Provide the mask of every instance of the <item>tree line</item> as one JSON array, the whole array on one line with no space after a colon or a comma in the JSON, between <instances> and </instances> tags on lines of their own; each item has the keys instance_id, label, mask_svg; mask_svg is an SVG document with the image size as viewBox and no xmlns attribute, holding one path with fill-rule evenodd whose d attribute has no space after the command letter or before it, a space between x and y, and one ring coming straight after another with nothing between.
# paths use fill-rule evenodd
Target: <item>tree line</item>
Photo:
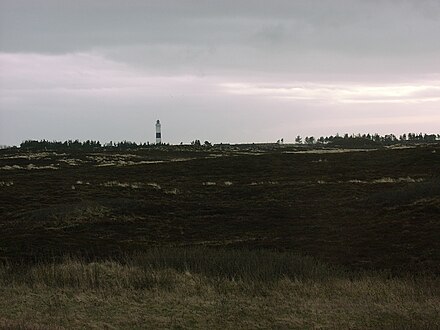
<instances>
[{"instance_id":1,"label":"tree line","mask_svg":"<svg viewBox=\"0 0 440 330\"><path fill-rule=\"evenodd\" d=\"M353 147L367 147L384 146L396 144L429 143L434 143L440 140L440 134L409 133L398 136L391 134L384 135L374 134L354 134L334 135L316 138L313 136L302 137L298 135L295 140L295 144L300 144L315 145L313 144ZM26 150L72 150L91 151L104 149L127 150L131 149L164 146L169 146L169 144L150 144L149 142L139 143L128 141L115 142L111 141L102 145L100 141L88 140L84 141L74 140L67 140L63 142L59 141L39 140L27 140L20 143L20 148ZM207 141L202 144L199 140L195 140L190 143L190 147L210 147L213 145Z\"/></svg>"},{"instance_id":2,"label":"tree line","mask_svg":"<svg viewBox=\"0 0 440 330\"><path fill-rule=\"evenodd\" d=\"M74 140L67 140L63 142L59 141L39 140L26 140L21 143L20 146L21 149L30 150L74 150L89 151L100 150L104 148L124 150L142 147L147 147L150 143L142 143L138 144L135 142L125 141L115 142L111 141L102 145L100 141L88 140L84 141Z\"/></svg>"},{"instance_id":3,"label":"tree line","mask_svg":"<svg viewBox=\"0 0 440 330\"><path fill-rule=\"evenodd\" d=\"M440 134L406 133L399 136L392 134L381 135L377 134L348 134L340 135L338 134L329 136L316 138L313 136L307 136L303 139L299 134L295 139L295 143L300 144L319 144L340 145L344 145L351 146L349 145L370 146L381 146L397 144L426 143L432 143L440 140Z\"/></svg>"}]
</instances>

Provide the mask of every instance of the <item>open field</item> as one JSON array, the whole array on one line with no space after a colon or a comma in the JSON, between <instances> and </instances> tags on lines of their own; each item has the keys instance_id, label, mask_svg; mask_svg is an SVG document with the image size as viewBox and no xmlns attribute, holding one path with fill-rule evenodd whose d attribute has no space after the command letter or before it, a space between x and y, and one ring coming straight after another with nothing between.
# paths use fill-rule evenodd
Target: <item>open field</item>
<instances>
[{"instance_id":1,"label":"open field","mask_svg":"<svg viewBox=\"0 0 440 330\"><path fill-rule=\"evenodd\" d=\"M243 328L254 329L278 328L283 329L337 328L364 329L435 329L440 323L440 283L438 277L408 277L392 278L384 273L371 273L349 272L340 268L324 264L312 258L289 253L261 251L216 250L200 248L163 249L127 256L119 260L86 263L78 259L68 258L59 263L14 266L0 268L0 291L3 298L0 302L0 326L44 329L61 327L72 328L155 328L192 329L196 328L231 329Z\"/></svg>"},{"instance_id":2,"label":"open field","mask_svg":"<svg viewBox=\"0 0 440 330\"><path fill-rule=\"evenodd\" d=\"M2 301L0 325L26 328L32 325L73 327L113 325L128 328L143 326L177 328L240 326L244 328L268 327L289 328L337 327L348 328L432 328L439 324L440 224L440 145L433 145L399 149L337 150L314 150L292 146L250 146L193 149L174 147L128 151L74 152L46 152L31 153L14 150L0 150L0 256L3 262L0 275Z\"/></svg>"}]
</instances>

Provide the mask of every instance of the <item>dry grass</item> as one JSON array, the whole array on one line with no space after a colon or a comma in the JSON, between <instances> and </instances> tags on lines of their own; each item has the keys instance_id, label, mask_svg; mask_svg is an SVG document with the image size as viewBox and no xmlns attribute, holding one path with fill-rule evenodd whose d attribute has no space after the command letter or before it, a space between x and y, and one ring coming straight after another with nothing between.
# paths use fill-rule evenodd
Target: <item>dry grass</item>
<instances>
[{"instance_id":1,"label":"dry grass","mask_svg":"<svg viewBox=\"0 0 440 330\"><path fill-rule=\"evenodd\" d=\"M323 264L313 259L292 254L266 251L192 249L160 249L115 260L88 262L84 260L68 258L58 263L40 263L33 265L4 265L0 269L0 325L5 328L39 329L46 328L174 328L178 329L211 328L243 329L290 328L305 329L309 328L392 329L435 329L440 323L440 283L437 277L422 276L409 278L393 278L383 274L349 272Z\"/></svg>"}]
</instances>

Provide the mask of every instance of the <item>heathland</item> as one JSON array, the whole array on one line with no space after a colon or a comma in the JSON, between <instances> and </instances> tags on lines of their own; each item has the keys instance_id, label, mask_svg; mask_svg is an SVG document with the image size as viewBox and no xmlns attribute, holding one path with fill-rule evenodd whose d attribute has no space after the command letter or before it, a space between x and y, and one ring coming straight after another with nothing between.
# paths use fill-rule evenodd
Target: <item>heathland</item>
<instances>
[{"instance_id":1,"label":"heathland","mask_svg":"<svg viewBox=\"0 0 440 330\"><path fill-rule=\"evenodd\" d=\"M291 145L154 146L121 151L113 149L95 151L65 150L25 151L21 149L0 149L0 326L26 328L71 328L86 327L145 328L436 328L440 322L440 144L358 149L315 148Z\"/></svg>"}]
</instances>

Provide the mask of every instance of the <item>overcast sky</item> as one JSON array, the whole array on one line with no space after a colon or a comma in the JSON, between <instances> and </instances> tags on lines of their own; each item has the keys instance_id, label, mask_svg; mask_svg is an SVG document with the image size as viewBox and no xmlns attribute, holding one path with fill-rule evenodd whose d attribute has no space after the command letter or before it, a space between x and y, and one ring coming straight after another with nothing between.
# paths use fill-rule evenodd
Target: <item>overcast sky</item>
<instances>
[{"instance_id":1,"label":"overcast sky","mask_svg":"<svg viewBox=\"0 0 440 330\"><path fill-rule=\"evenodd\" d=\"M71 139L154 141L154 125L157 118L162 121L164 142L177 143L198 139L214 142L271 142L281 138L288 142L293 141L296 135L328 135L338 133L401 133L410 131L440 133L440 0L334 0L330 1L300 0L220 0L74 0L0 0L0 144L15 145L26 139L66 140Z\"/></svg>"}]
</instances>

